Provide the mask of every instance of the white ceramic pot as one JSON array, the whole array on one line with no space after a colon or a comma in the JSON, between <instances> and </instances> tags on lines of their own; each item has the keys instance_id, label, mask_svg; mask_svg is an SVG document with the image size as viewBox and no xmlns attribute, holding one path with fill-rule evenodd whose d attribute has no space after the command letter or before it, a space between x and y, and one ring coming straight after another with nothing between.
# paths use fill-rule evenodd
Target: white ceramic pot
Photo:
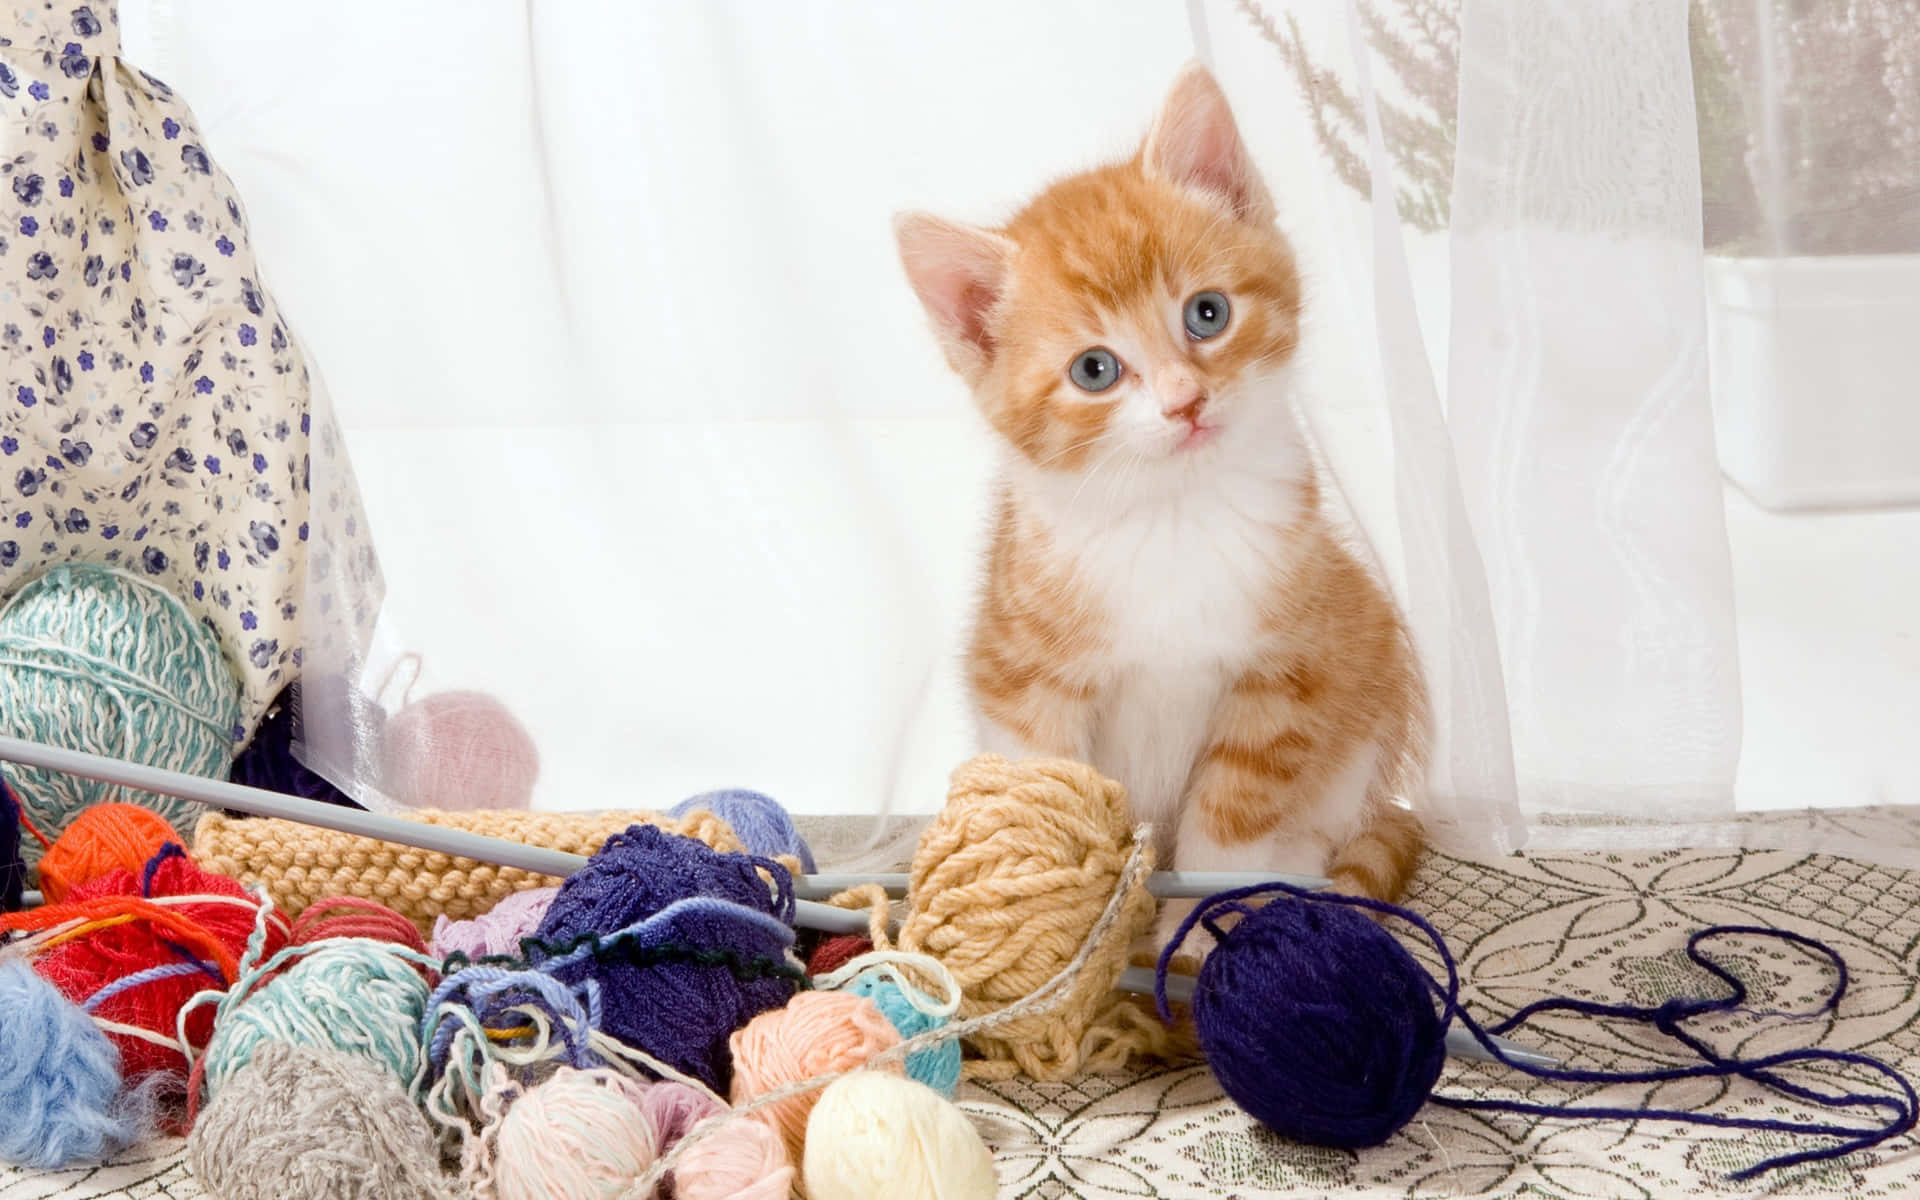
<instances>
[{"instance_id":1,"label":"white ceramic pot","mask_svg":"<svg viewBox=\"0 0 1920 1200\"><path fill-rule=\"evenodd\" d=\"M1711 385L1720 460L1725 474L1762 506L1778 510L1920 504L1920 254L1908 255L1775 258L1706 258Z\"/></svg>"}]
</instances>

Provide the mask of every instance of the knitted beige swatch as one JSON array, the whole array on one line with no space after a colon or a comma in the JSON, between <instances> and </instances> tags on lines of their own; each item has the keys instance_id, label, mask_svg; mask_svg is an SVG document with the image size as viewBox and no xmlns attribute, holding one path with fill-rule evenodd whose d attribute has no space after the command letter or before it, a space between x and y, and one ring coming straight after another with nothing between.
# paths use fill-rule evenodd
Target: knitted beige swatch
<instances>
[{"instance_id":1,"label":"knitted beige swatch","mask_svg":"<svg viewBox=\"0 0 1920 1200\"><path fill-rule=\"evenodd\" d=\"M194 832L193 856L203 867L249 884L262 883L276 904L291 916L321 898L346 895L378 900L429 932L437 915L459 920L477 917L514 892L560 883L555 877L279 819L230 817L212 812L200 818ZM609 838L641 822L696 839L724 853L744 849L729 825L702 809L679 818L639 810L603 812L453 811L420 810L409 815L412 820L582 855L592 855Z\"/></svg>"}]
</instances>

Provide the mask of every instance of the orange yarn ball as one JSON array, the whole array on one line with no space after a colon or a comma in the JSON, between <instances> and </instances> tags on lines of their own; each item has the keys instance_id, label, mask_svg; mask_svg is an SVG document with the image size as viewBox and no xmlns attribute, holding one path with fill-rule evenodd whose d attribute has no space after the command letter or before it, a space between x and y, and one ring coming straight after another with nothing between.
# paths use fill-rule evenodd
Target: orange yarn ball
<instances>
[{"instance_id":1,"label":"orange yarn ball","mask_svg":"<svg viewBox=\"0 0 1920 1200\"><path fill-rule=\"evenodd\" d=\"M160 814L136 805L116 802L95 805L84 810L45 853L39 865L39 885L46 902L59 902L67 899L74 888L121 868L137 876L162 845L172 842L185 846L185 841Z\"/></svg>"},{"instance_id":2,"label":"orange yarn ball","mask_svg":"<svg viewBox=\"0 0 1920 1200\"><path fill-rule=\"evenodd\" d=\"M839 991L804 991L795 995L785 1007L760 1014L729 1039L734 1068L730 1096L736 1105L783 1086L827 1073L847 1071L865 1065L874 1055L900 1043L901 1038L888 1018L865 996ZM771 1105L753 1114L779 1132L791 1162L801 1162L806 1125L819 1093L815 1090ZM900 1074L905 1069L897 1060L882 1068Z\"/></svg>"}]
</instances>

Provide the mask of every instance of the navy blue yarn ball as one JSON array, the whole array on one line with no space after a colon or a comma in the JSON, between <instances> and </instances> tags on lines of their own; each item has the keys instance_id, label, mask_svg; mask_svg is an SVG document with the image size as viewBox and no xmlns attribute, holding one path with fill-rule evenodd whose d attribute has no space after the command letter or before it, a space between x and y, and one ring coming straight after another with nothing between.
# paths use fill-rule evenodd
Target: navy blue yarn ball
<instances>
[{"instance_id":1,"label":"navy blue yarn ball","mask_svg":"<svg viewBox=\"0 0 1920 1200\"><path fill-rule=\"evenodd\" d=\"M715 913L691 913L673 918L672 943L690 952L729 950L740 964L780 965L793 942L791 877L777 863L743 854L723 854L694 839L671 834L651 825L636 825L608 840L582 870L564 881L534 936L549 947L558 947L586 934L606 936L658 913L677 901L695 896L724 900L777 918L785 934ZM615 951L551 970L554 976L571 985L590 977L600 985L604 1031L725 1093L731 1079L728 1037L762 1011L783 1006L798 986L792 977L754 974L726 964L674 961L643 964ZM777 896L755 869L766 866L779 883Z\"/></svg>"},{"instance_id":2,"label":"navy blue yarn ball","mask_svg":"<svg viewBox=\"0 0 1920 1200\"><path fill-rule=\"evenodd\" d=\"M251 742L233 761L229 774L230 782L353 808L362 807L328 780L308 768L294 756L292 747L300 694L299 684L295 683L283 690L259 725Z\"/></svg>"},{"instance_id":3,"label":"navy blue yarn ball","mask_svg":"<svg viewBox=\"0 0 1920 1200\"><path fill-rule=\"evenodd\" d=\"M1356 909L1282 897L1248 914L1205 959L1196 983L1192 1012L1203 1053L1224 1091L1242 1108L1283 1137L1314 1145L1355 1149L1379 1145L1404 1126L1425 1103L1445 1062L1444 1032L1428 975L1390 932Z\"/></svg>"},{"instance_id":4,"label":"navy blue yarn ball","mask_svg":"<svg viewBox=\"0 0 1920 1200\"><path fill-rule=\"evenodd\" d=\"M704 809L727 822L750 852L770 856L790 854L799 860L802 872L811 873L817 868L811 850L785 809L770 796L747 789L725 789L692 796L667 811L669 816L682 817L693 811Z\"/></svg>"},{"instance_id":5,"label":"navy blue yarn ball","mask_svg":"<svg viewBox=\"0 0 1920 1200\"><path fill-rule=\"evenodd\" d=\"M17 801L4 781L0 781L0 911L14 911L20 907L26 872L20 851L21 843L20 810Z\"/></svg>"}]
</instances>

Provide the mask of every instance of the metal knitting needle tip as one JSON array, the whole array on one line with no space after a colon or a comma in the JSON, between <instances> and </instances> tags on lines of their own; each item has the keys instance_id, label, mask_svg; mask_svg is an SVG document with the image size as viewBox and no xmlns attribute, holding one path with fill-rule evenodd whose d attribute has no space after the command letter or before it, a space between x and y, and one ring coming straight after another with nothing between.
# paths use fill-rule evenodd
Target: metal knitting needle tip
<instances>
[{"instance_id":1,"label":"metal knitting needle tip","mask_svg":"<svg viewBox=\"0 0 1920 1200\"><path fill-rule=\"evenodd\" d=\"M1481 1061L1496 1062L1502 1061L1476 1040L1471 1032L1462 1026L1454 1025L1447 1030L1445 1045L1450 1056ZM1555 1069L1562 1065L1558 1060L1536 1049L1498 1037L1490 1037L1510 1061L1544 1069ZM1122 972L1118 986L1124 990L1150 996L1155 993L1155 971L1142 967L1131 967ZM1166 989L1169 1002L1190 1003L1194 995L1195 979L1190 976L1168 974Z\"/></svg>"}]
</instances>

